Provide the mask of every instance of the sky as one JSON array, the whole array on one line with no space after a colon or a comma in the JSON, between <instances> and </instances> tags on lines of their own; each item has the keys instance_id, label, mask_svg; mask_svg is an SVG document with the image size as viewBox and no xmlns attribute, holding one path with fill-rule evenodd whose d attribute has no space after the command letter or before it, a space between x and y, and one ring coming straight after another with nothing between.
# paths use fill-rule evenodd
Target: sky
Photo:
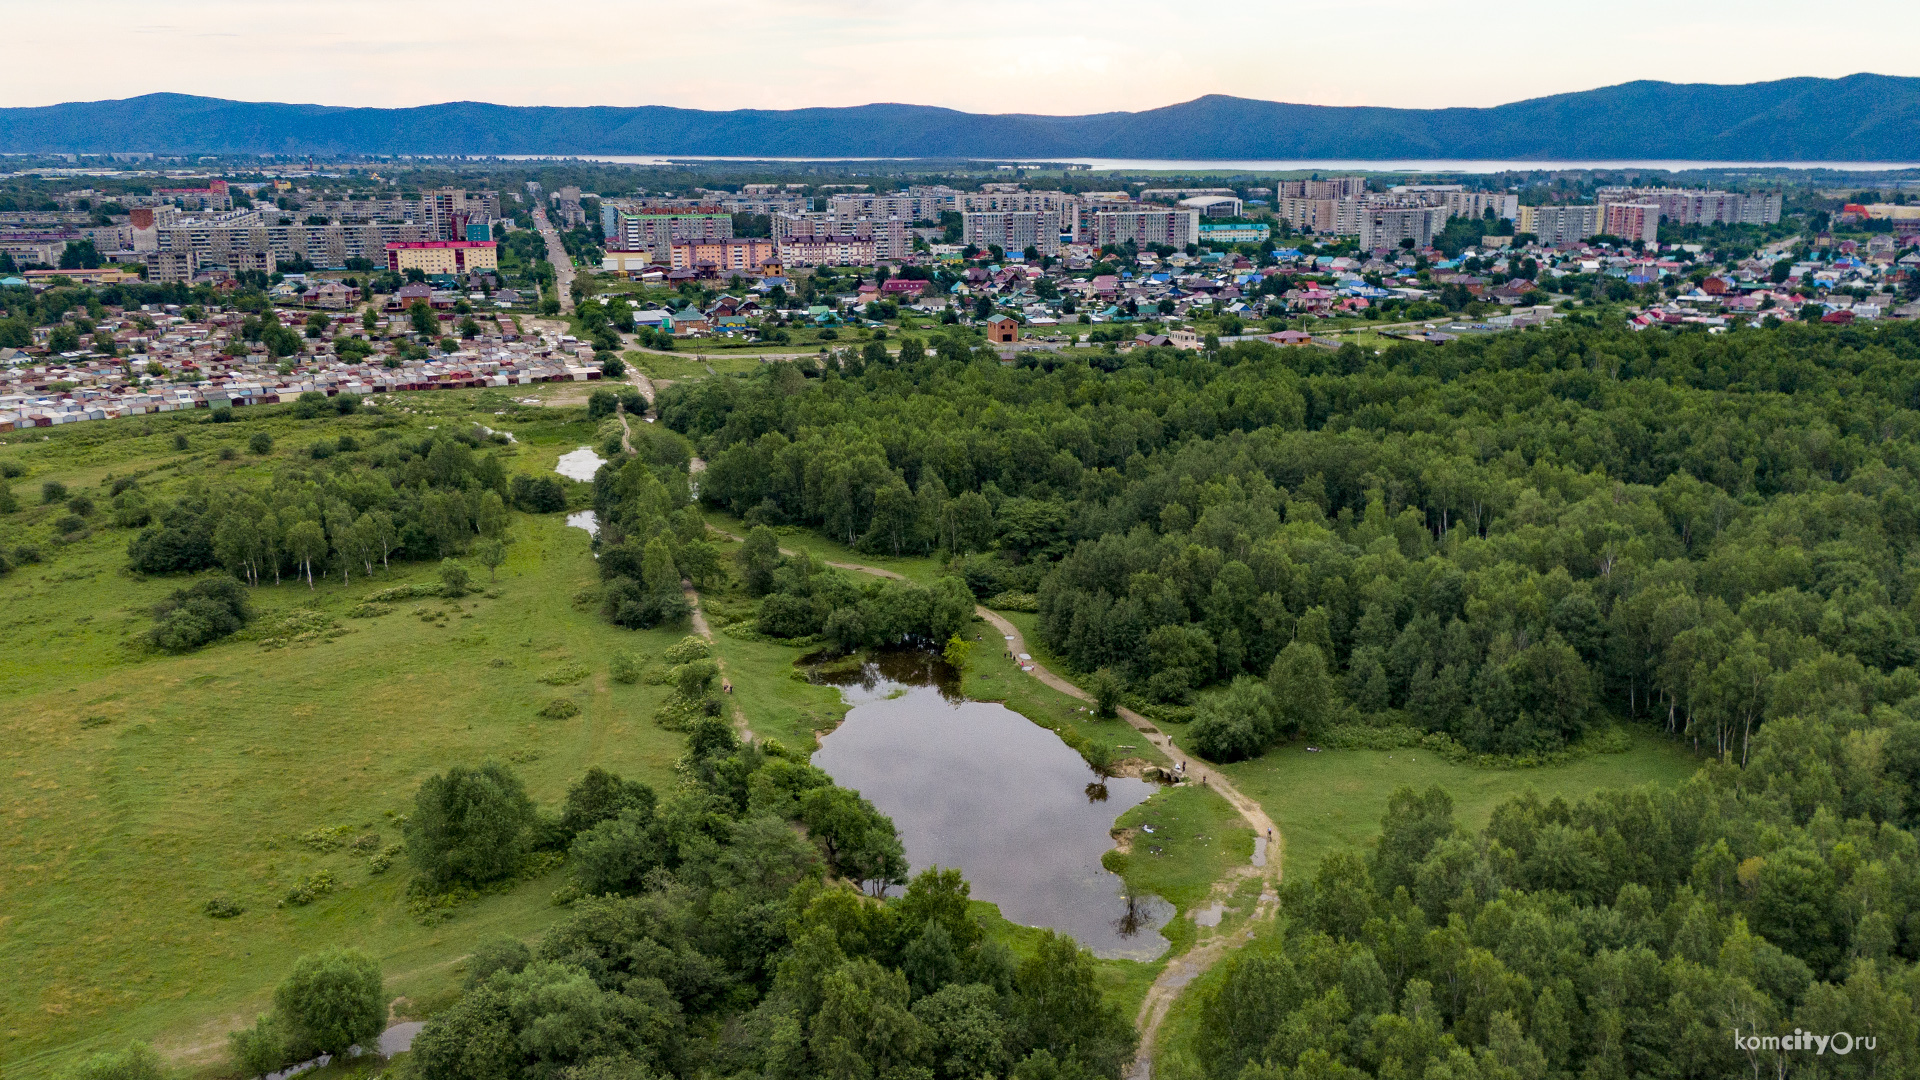
<instances>
[{"instance_id":1,"label":"sky","mask_svg":"<svg viewBox=\"0 0 1920 1080\"><path fill-rule=\"evenodd\" d=\"M394 107L470 99L517 105L665 105L710 109L839 106L891 100L981 112L1079 113L1154 108L1211 93L1311 104L1411 107L1482 106L1642 79L1720 83L1855 73L1920 75L1920 5L1888 4L1874 11L1872 32L1839 39L1809 32L1804 0L1750 0L1737 6L1620 0L1601 8L1559 0L1464 6L1421 0L1282 1L1185 7L1160 0L727 0L717 3L575 0L549 7L520 0L329 0L325 3L222 0L10 0L9 77L0 89L0 106L42 105L167 91L249 100Z\"/></svg>"}]
</instances>

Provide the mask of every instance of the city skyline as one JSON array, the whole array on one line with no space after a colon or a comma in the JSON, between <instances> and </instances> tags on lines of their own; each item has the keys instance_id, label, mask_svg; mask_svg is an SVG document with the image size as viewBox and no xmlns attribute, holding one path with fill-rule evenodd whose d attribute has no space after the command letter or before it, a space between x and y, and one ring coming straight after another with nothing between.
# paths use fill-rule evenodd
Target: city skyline
<instances>
[{"instance_id":1,"label":"city skyline","mask_svg":"<svg viewBox=\"0 0 1920 1080\"><path fill-rule=\"evenodd\" d=\"M567 21L527 21L520 9L490 0L458 5L436 0L410 5L405 20L369 0L349 0L293 22L284 7L206 0L159 9L127 0L89 0L75 7L33 7L15 16L16 70L0 106L33 106L167 91L253 101L296 101L338 106L405 107L468 99L519 105L660 105L704 109L776 109L906 101L970 111L1061 115L1149 109L1210 94L1309 104L1430 108L1495 105L1643 79L1729 84L1793 77L1916 73L1904 41L1920 28L1920 10L1892 10L1877 18L1882 30L1839 49L1810 51L1799 11L1777 0L1751 3L1738 23L1638 0L1617 6L1603 23L1562 5L1532 4L1510 8L1500 24L1434 17L1432 6L1399 0L1367 0L1337 13L1290 2L1251 12L1232 23L1169 17L1165 8L1130 0L1052 5L1038 10L1000 0L971 4L966 17L919 0L901 4L746 1L728 10L731 30L717 42L707 22L668 19L665 5L591 0L569 7ZM67 46L85 25L92 69L76 83Z\"/></svg>"}]
</instances>

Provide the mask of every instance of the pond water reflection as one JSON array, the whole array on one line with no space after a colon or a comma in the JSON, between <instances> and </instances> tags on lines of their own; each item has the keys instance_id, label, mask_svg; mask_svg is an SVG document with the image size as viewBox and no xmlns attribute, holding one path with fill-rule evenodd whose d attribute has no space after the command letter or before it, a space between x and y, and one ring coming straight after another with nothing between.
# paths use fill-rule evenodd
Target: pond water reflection
<instances>
[{"instance_id":1,"label":"pond water reflection","mask_svg":"<svg viewBox=\"0 0 1920 1080\"><path fill-rule=\"evenodd\" d=\"M606 462L591 447L582 446L575 450L560 456L556 464L555 471L564 476L580 482L592 482L598 468Z\"/></svg>"},{"instance_id":2,"label":"pond water reflection","mask_svg":"<svg viewBox=\"0 0 1920 1080\"><path fill-rule=\"evenodd\" d=\"M1009 921L1066 932L1103 958L1153 959L1168 945L1157 929L1174 913L1171 905L1153 895L1128 899L1121 879L1101 866L1101 856L1112 847L1110 829L1117 816L1148 798L1154 786L1136 778L1102 778L1055 735L999 704L965 700L948 666L926 653L892 653L853 669L814 669L815 680L839 685L851 708L842 724L825 738L812 760L843 786L857 790L895 821L913 872L932 866L959 867L972 884L974 898L994 902Z\"/></svg>"}]
</instances>

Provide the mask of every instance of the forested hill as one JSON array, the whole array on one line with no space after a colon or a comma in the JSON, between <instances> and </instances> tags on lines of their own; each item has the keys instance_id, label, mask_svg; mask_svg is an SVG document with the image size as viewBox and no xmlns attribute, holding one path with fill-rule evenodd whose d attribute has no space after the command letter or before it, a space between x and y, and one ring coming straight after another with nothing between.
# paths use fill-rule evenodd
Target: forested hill
<instances>
[{"instance_id":1,"label":"forested hill","mask_svg":"<svg viewBox=\"0 0 1920 1080\"><path fill-rule=\"evenodd\" d=\"M1664 159L1779 162L1920 160L1920 79L1858 74L1838 79L1799 78L1740 85L1681 84L1642 81L1482 108L1425 109L1316 106L1213 95L1152 110L1074 116L988 115L904 103L806 109L709 111L663 107L520 107L467 101L388 110L238 101L162 93L128 99L0 109L0 152L48 152L550 154L645 154L948 158L1116 157L1189 159L1324 158Z\"/></svg>"}]
</instances>

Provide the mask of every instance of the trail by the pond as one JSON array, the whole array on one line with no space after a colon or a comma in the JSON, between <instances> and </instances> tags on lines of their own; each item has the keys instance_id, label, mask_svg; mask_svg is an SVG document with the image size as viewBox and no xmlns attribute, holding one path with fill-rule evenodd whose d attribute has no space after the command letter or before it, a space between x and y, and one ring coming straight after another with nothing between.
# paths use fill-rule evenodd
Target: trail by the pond
<instances>
[{"instance_id":1,"label":"trail by the pond","mask_svg":"<svg viewBox=\"0 0 1920 1080\"><path fill-rule=\"evenodd\" d=\"M1253 924L1270 918L1277 912L1277 896L1272 889L1283 869L1284 837L1258 803L1237 790L1228 779L1203 762L1186 754L1146 717L1122 706L1118 714L1182 770L1187 778L1218 791L1255 831L1256 843L1253 865L1237 869L1215 885L1216 897L1231 896L1237 887L1250 877L1262 878L1262 892L1247 923L1226 934L1217 933L1165 966L1148 991L1135 1022L1141 1039L1136 1059L1128 1071L1126 1080L1150 1080L1156 1037L1173 1001L1191 982L1229 952L1253 936ZM976 605L976 614L999 630L1014 655L1028 652L1021 632L1010 621L985 607ZM1046 685L1076 699L1092 702L1093 695L1036 662L1029 662L1029 672ZM827 560L827 566L897 580L907 580L897 572L860 564ZM713 531L739 542L743 538L709 525ZM799 555L799 551L781 548L782 554Z\"/></svg>"}]
</instances>

